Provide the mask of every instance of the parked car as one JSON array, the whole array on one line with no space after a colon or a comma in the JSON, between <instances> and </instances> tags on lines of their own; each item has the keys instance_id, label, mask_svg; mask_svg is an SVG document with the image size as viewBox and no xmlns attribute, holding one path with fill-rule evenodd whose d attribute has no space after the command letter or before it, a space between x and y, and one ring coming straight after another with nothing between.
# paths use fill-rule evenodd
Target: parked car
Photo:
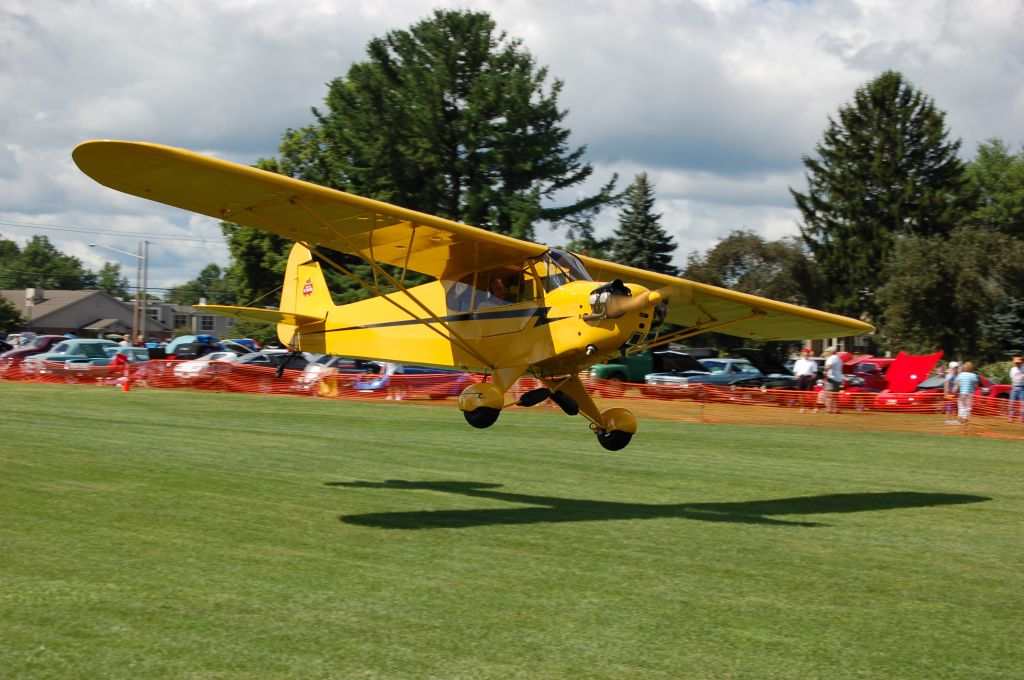
<instances>
[{"instance_id":1,"label":"parked car","mask_svg":"<svg viewBox=\"0 0 1024 680\"><path fill-rule=\"evenodd\" d=\"M259 352L251 352L238 357L233 363L240 366L265 367L279 368L283 363L288 370L303 370L310 362L312 356L281 349L266 349Z\"/></svg>"},{"instance_id":2,"label":"parked car","mask_svg":"<svg viewBox=\"0 0 1024 680\"><path fill-rule=\"evenodd\" d=\"M880 391L888 388L889 382L886 376L887 369L897 360L893 358L887 358L868 356L862 356L845 361L842 369L849 384L851 378L856 378L860 380L851 384L864 388L865 390Z\"/></svg>"},{"instance_id":3,"label":"parked car","mask_svg":"<svg viewBox=\"0 0 1024 680\"><path fill-rule=\"evenodd\" d=\"M218 387L231 391L256 392L288 394L293 393L296 376L301 376L303 369L317 356L312 354L298 354L282 349L265 349L259 352L248 353L237 358L227 365L227 369L218 374ZM280 370L281 377L277 376Z\"/></svg>"},{"instance_id":4,"label":"parked car","mask_svg":"<svg viewBox=\"0 0 1024 680\"><path fill-rule=\"evenodd\" d=\"M796 378L790 369L782 362L775 359L770 355L758 349L746 348L737 348L729 351L735 357L745 359L755 366L761 375L741 377L729 383L730 386L769 389L777 389L792 390L796 389Z\"/></svg>"},{"instance_id":5,"label":"parked car","mask_svg":"<svg viewBox=\"0 0 1024 680\"><path fill-rule=\"evenodd\" d=\"M370 362L377 372L361 376L353 383L352 388L360 392L382 394L387 393L394 380L394 391L399 391L398 398L418 396L425 396L431 399L442 399L459 395L469 385L477 382L476 378L468 372L412 365L402 365L402 372L389 376L380 372L381 362Z\"/></svg>"},{"instance_id":6,"label":"parked car","mask_svg":"<svg viewBox=\"0 0 1024 680\"><path fill-rule=\"evenodd\" d=\"M320 395L329 397L337 396L339 389L349 388L359 375L369 372L372 367L369 361L331 355L321 355L304 367L302 375L295 379L294 389L304 391L317 390Z\"/></svg>"},{"instance_id":7,"label":"parked car","mask_svg":"<svg viewBox=\"0 0 1024 680\"><path fill-rule=\"evenodd\" d=\"M944 390L945 376L932 376L919 383L912 392L899 393L895 392L886 392L880 395L876 403L876 408L906 408L928 406L938 406L946 401ZM979 384L975 392L975 399L1008 400L1011 386L994 384L988 377L979 374Z\"/></svg>"},{"instance_id":8,"label":"parked car","mask_svg":"<svg viewBox=\"0 0 1024 680\"><path fill-rule=\"evenodd\" d=\"M110 361L110 357L104 349L109 348L115 348L119 347L114 341L101 339L72 339L64 338L63 341L52 346L49 351L32 355L25 361L63 363L71 361L93 365L104 365Z\"/></svg>"},{"instance_id":9,"label":"parked car","mask_svg":"<svg viewBox=\"0 0 1024 680\"><path fill-rule=\"evenodd\" d=\"M699 348L698 349L685 351L674 349L656 351L649 350L636 354L623 356L607 363L592 366L588 377L601 380L595 383L594 388L600 396L607 398L621 397L625 391L625 386L620 383L643 383L648 374L662 372L671 372L677 369L682 361L684 363L694 358L716 356L718 351ZM676 358L680 355L685 358Z\"/></svg>"},{"instance_id":10,"label":"parked car","mask_svg":"<svg viewBox=\"0 0 1024 680\"><path fill-rule=\"evenodd\" d=\"M50 351L50 349L59 343L69 339L62 335L40 335L34 337L26 344L21 344L8 351L3 353L0 358L9 359L20 359Z\"/></svg>"},{"instance_id":11,"label":"parked car","mask_svg":"<svg viewBox=\"0 0 1024 680\"><path fill-rule=\"evenodd\" d=\"M922 397L913 396L916 392L919 385L931 377L935 366L942 357L942 351L926 355L912 355L900 352L887 370L886 375L888 388L878 393L874 400L874 408L885 409L919 405ZM940 381L938 398L924 396L925 400L942 401L941 386L942 377L936 377Z\"/></svg>"},{"instance_id":12,"label":"parked car","mask_svg":"<svg viewBox=\"0 0 1024 680\"><path fill-rule=\"evenodd\" d=\"M234 352L228 351L216 351L195 359L183 361L173 364L173 374L178 380L191 381L218 369L236 361L240 356Z\"/></svg>"},{"instance_id":13,"label":"parked car","mask_svg":"<svg viewBox=\"0 0 1024 680\"><path fill-rule=\"evenodd\" d=\"M234 345L245 347L247 352L254 352L262 349L259 343L253 339L249 338L233 338L231 339L226 339L221 341L221 344L227 348L227 343L231 343Z\"/></svg>"},{"instance_id":14,"label":"parked car","mask_svg":"<svg viewBox=\"0 0 1024 680\"><path fill-rule=\"evenodd\" d=\"M674 370L646 375L646 384L642 391L646 396L669 397L684 396L689 388L706 385L726 386L739 382L763 378L767 376L747 359L737 358L708 358L697 360L689 356L688 360L681 360Z\"/></svg>"}]
</instances>

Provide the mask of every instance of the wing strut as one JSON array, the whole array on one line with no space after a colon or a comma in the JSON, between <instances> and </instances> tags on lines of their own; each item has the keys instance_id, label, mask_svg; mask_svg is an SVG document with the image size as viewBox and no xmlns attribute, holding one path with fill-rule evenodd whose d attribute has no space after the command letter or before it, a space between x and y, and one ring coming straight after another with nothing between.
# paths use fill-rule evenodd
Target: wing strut
<instances>
[{"instance_id":1,"label":"wing strut","mask_svg":"<svg viewBox=\"0 0 1024 680\"><path fill-rule=\"evenodd\" d=\"M735 319L714 323L714 319L658 337L653 341L639 344L629 348L625 353L629 355L637 354L652 348L661 346L709 332L716 331L724 327L749 320L767 314L761 310L751 310L750 314Z\"/></svg>"}]
</instances>

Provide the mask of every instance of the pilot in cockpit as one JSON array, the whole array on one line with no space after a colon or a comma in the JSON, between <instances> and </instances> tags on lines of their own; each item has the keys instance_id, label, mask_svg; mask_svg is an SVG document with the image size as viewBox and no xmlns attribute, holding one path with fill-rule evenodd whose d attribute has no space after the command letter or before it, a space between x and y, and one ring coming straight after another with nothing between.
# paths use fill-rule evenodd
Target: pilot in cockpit
<instances>
[{"instance_id":1,"label":"pilot in cockpit","mask_svg":"<svg viewBox=\"0 0 1024 680\"><path fill-rule=\"evenodd\" d=\"M488 292L479 306L481 308L487 308L510 304L507 298L507 289L504 281L500 276L496 276L490 280L488 287Z\"/></svg>"}]
</instances>

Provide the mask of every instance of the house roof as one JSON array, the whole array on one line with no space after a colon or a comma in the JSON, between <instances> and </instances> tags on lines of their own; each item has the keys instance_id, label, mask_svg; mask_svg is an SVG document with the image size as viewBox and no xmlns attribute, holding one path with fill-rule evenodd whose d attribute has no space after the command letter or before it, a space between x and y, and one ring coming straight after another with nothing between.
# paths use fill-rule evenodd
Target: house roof
<instances>
[{"instance_id":1,"label":"house roof","mask_svg":"<svg viewBox=\"0 0 1024 680\"><path fill-rule=\"evenodd\" d=\"M82 302L95 295L104 295L99 291L46 290L42 293L43 299L33 304L33 322L37 323L46 316ZM26 308L26 289L16 289L14 290L2 290L0 293L12 303L20 312Z\"/></svg>"},{"instance_id":2,"label":"house roof","mask_svg":"<svg viewBox=\"0 0 1024 680\"><path fill-rule=\"evenodd\" d=\"M83 327L86 330L102 331L112 329L110 328L125 329L126 325L125 322L120 319L109 318L111 319L101 319Z\"/></svg>"},{"instance_id":3,"label":"house roof","mask_svg":"<svg viewBox=\"0 0 1024 680\"><path fill-rule=\"evenodd\" d=\"M33 326L47 327L47 317L64 311L68 311L77 306L86 303L91 299L99 297L124 309L124 315L119 320L122 324L130 327L133 314L133 309L131 305L98 290L37 290L43 298L34 303L31 316L31 322ZM7 299L22 313L26 310L27 289L1 290L0 295ZM104 330L96 325L112 319L98 319L94 317L79 321L82 325L77 327L93 330ZM160 330L170 330L167 326L153 319L149 319L146 324ZM108 304L105 311L111 312Z\"/></svg>"}]
</instances>

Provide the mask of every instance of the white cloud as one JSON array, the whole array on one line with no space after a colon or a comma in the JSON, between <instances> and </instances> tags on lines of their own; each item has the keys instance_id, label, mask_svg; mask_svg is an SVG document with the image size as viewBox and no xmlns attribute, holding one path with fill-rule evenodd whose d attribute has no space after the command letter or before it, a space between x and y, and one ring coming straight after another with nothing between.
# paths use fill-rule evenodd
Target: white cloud
<instances>
[{"instance_id":1,"label":"white cloud","mask_svg":"<svg viewBox=\"0 0 1024 680\"><path fill-rule=\"evenodd\" d=\"M116 223L128 230L127 246L146 235L194 234L194 220L182 213L106 190L83 177L69 160L72 147L88 138L142 139L203 150L244 164L274 153L282 131L311 123L310 107L321 105L327 82L364 57L368 39L428 17L435 7L483 9L566 84L560 99L576 144L586 144L600 184L616 169L627 182L642 169L655 179L664 224L679 236L681 257L694 248L704 249L734 228L750 228L771 238L795 231L796 217L787 188L802 183L801 155L812 153L828 120L864 84L884 69L898 70L946 111L951 138L962 138L967 158L983 140L999 136L1016 149L1023 141L1019 122L1024 116L1024 6L1017 0L834 0L629 0L552 3L539 0L309 0L285 3L274 0L108 0L6 0L0 14L0 233L21 238L32 232L2 222L74 223L84 228ZM183 243L152 256L163 285L193 277L214 255ZM78 252L88 240L63 231L49 234L60 247Z\"/></svg>"}]
</instances>

